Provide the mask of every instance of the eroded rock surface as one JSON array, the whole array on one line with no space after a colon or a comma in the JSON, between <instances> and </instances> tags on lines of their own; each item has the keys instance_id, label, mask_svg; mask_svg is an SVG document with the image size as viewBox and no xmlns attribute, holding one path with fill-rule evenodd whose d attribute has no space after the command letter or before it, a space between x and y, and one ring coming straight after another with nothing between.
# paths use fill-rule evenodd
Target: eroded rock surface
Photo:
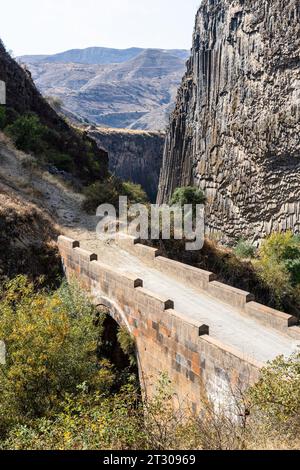
<instances>
[{"instance_id":1,"label":"eroded rock surface","mask_svg":"<svg viewBox=\"0 0 300 470\"><path fill-rule=\"evenodd\" d=\"M90 127L88 130L88 135L97 141L99 147L108 152L110 170L122 179L126 181L131 181L138 184L141 184L148 195L150 200L155 202L160 174L160 170L162 163L165 135L164 133L145 131L136 131L125 129L112 129L106 128Z\"/></svg>"},{"instance_id":2,"label":"eroded rock surface","mask_svg":"<svg viewBox=\"0 0 300 470\"><path fill-rule=\"evenodd\" d=\"M176 187L191 184L203 188L207 197L207 209L206 222L208 232L221 232L227 240L241 236L258 239L276 229L292 229L299 233L300 225L300 126L299 120L300 98L300 0L204 0L196 16L192 53L177 99L176 109L171 117L166 143L158 200L166 202Z\"/></svg>"}]
</instances>

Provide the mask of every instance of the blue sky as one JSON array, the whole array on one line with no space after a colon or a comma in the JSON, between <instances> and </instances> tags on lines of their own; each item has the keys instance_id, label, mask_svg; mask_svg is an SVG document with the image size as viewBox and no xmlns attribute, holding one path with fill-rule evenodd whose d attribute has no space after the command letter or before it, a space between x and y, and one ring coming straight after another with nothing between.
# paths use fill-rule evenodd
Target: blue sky
<instances>
[{"instance_id":1,"label":"blue sky","mask_svg":"<svg viewBox=\"0 0 300 470\"><path fill-rule=\"evenodd\" d=\"M190 48L195 15L201 0L6 0L1 2L0 13L0 36L8 49L12 50L15 55L32 54L45 54L54 53L73 48L83 48L93 46L124 48L135 46L140 47L167 48Z\"/></svg>"}]
</instances>

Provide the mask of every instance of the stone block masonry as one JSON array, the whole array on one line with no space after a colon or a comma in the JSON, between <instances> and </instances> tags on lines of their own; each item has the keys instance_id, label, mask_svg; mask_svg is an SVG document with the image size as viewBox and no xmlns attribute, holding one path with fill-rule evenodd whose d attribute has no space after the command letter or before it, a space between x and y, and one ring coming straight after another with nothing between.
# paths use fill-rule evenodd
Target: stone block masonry
<instances>
[{"instance_id":1,"label":"stone block masonry","mask_svg":"<svg viewBox=\"0 0 300 470\"><path fill-rule=\"evenodd\" d=\"M229 304L236 308L240 309L244 309L248 301L254 300L254 296L249 293L222 283L215 281L208 284L208 293L214 297Z\"/></svg>"},{"instance_id":2,"label":"stone block masonry","mask_svg":"<svg viewBox=\"0 0 300 470\"><path fill-rule=\"evenodd\" d=\"M270 326L275 329L279 331L285 332L292 327L297 326L298 322L297 318L294 317L255 302L250 302L246 305L245 310L247 315L256 319L261 323L267 326Z\"/></svg>"},{"instance_id":3,"label":"stone block masonry","mask_svg":"<svg viewBox=\"0 0 300 470\"><path fill-rule=\"evenodd\" d=\"M216 281L216 274L206 271L160 256L159 250L143 245L133 237L129 236L121 238L118 242L120 246L134 255L153 268L193 288L198 291L202 291L216 299L231 306L245 316L254 319L263 325L288 335L296 339L300 339L300 333L299 322L297 318L293 316L277 310L269 308L256 302L254 296L250 293Z\"/></svg>"},{"instance_id":4,"label":"stone block masonry","mask_svg":"<svg viewBox=\"0 0 300 470\"><path fill-rule=\"evenodd\" d=\"M162 372L166 372L172 381L178 400L186 403L197 412L201 410L201 397L204 392L213 400L227 401L235 387L242 388L258 379L262 364L209 336L209 326L191 318L183 312L175 311L172 299L162 297L144 288L142 280L131 274L121 273L97 260L97 255L81 249L77 241L62 236L57 240L65 272L68 280L75 277L90 295L96 305L104 305L119 324L127 328L136 340L140 379L145 392L151 396L154 386ZM199 272L199 278L204 287L213 276ZM189 270L182 266L182 276L192 278ZM149 261L149 250L145 250L145 257ZM142 245L137 248L140 254L144 251ZM167 269L173 269L172 264L166 263ZM158 260L161 267L165 260ZM151 256L153 264L157 258ZM175 268L181 270L177 263Z\"/></svg>"},{"instance_id":5,"label":"stone block masonry","mask_svg":"<svg viewBox=\"0 0 300 470\"><path fill-rule=\"evenodd\" d=\"M171 276L178 276L186 283L190 286L199 289L207 290L210 282L214 281L217 278L214 274L194 267L159 256L154 258L155 260L155 266L158 270ZM138 245L134 246L137 248Z\"/></svg>"}]
</instances>

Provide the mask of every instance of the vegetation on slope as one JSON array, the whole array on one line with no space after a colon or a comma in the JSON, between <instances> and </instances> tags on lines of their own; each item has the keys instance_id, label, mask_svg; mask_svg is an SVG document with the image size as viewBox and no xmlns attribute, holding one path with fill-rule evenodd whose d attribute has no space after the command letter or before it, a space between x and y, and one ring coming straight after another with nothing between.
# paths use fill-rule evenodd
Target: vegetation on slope
<instances>
[{"instance_id":1,"label":"vegetation on slope","mask_svg":"<svg viewBox=\"0 0 300 470\"><path fill-rule=\"evenodd\" d=\"M0 285L6 280L14 278L17 274L23 274L27 275L32 279L43 279L43 284L50 287L57 285L62 274L61 268L61 264L56 245L54 242L58 235L57 230L50 217L37 207L21 199L12 192L3 191L0 185Z\"/></svg>"},{"instance_id":2,"label":"vegetation on slope","mask_svg":"<svg viewBox=\"0 0 300 470\"><path fill-rule=\"evenodd\" d=\"M6 347L6 364L1 366L0 383L0 436L4 439L16 425L26 426L40 418L49 418L60 412L62 404L71 394L74 399L83 392L108 397L117 381L117 369L106 359L98 356L98 352L101 346L105 314L96 310L76 284L67 285L63 283L57 291L47 292L23 276L19 276L4 284L0 294L0 337L4 340ZM131 372L132 368L128 367L127 374L123 374L123 380L135 383L135 377Z\"/></svg>"},{"instance_id":3,"label":"vegetation on slope","mask_svg":"<svg viewBox=\"0 0 300 470\"><path fill-rule=\"evenodd\" d=\"M18 114L2 107L0 114L0 129L10 136L19 150L32 153L36 156L38 164L46 168L53 166L59 171L68 173L71 176L76 177L83 184L88 184L94 181L101 180L108 176L107 165L107 157L105 153L96 148L93 142L84 137L84 133L78 130L69 131L73 134L72 140L65 141L67 137L63 131L57 131L42 123L41 119L37 114L30 112L23 114Z\"/></svg>"},{"instance_id":4,"label":"vegetation on slope","mask_svg":"<svg viewBox=\"0 0 300 470\"><path fill-rule=\"evenodd\" d=\"M41 95L36 88L29 72L14 61L0 41L0 79L6 83L7 95L7 104L5 110L2 106L0 113L0 128L5 129L13 136L18 147L25 151L33 151L41 164L47 163L55 166L60 170L67 171L77 178L84 184L90 184L95 181L105 179L108 173L108 154L99 148L94 140L88 137L86 133L70 127L56 112Z\"/></svg>"},{"instance_id":5,"label":"vegetation on slope","mask_svg":"<svg viewBox=\"0 0 300 470\"><path fill-rule=\"evenodd\" d=\"M129 204L139 203L146 204L148 200L147 196L141 185L135 184L131 182L122 182L118 177L113 176L103 182L97 182L84 189L85 200L83 206L83 208L89 213L95 214L97 208L102 204L112 204L117 210L119 206L119 196L127 196Z\"/></svg>"},{"instance_id":6,"label":"vegetation on slope","mask_svg":"<svg viewBox=\"0 0 300 470\"><path fill-rule=\"evenodd\" d=\"M133 367L129 365L120 383L120 370L102 352L108 346L104 332L106 317L105 313L97 311L75 283L67 286L64 282L58 290L49 293L30 282L22 275L3 285L0 297L0 336L6 342L6 364L0 366L0 449L125 449L211 449L296 448L299 444L297 437L300 429L299 415L300 391L300 354L288 360L279 358L263 370L260 381L245 394L235 391L232 397L228 397L228 406L217 411L207 398L203 397L203 412L200 417L194 415L184 403L174 410L175 397L171 383L163 373L157 383L155 396L142 402ZM125 330L119 330L118 335L124 349L133 353L134 345Z\"/></svg>"},{"instance_id":7,"label":"vegetation on slope","mask_svg":"<svg viewBox=\"0 0 300 470\"><path fill-rule=\"evenodd\" d=\"M203 192L199 189L195 187L189 186L185 187L177 188L174 192L171 199L170 204L171 205L179 205L180 207L184 207L184 205L192 205L194 206L198 204L200 205L205 203L206 199Z\"/></svg>"}]
</instances>

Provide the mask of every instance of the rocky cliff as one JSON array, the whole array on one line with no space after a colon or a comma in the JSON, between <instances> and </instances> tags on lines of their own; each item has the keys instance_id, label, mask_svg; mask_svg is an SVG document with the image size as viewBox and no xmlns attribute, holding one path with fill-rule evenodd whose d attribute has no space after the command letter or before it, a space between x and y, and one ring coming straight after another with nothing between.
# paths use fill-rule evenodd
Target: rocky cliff
<instances>
[{"instance_id":1,"label":"rocky cliff","mask_svg":"<svg viewBox=\"0 0 300 470\"><path fill-rule=\"evenodd\" d=\"M165 134L157 132L143 131L136 131L124 129L112 129L106 128L90 127L88 131L89 136L96 140L99 146L107 151L109 156L109 165L111 171L125 181L131 181L138 184L141 184L148 195L150 200L154 202L156 198L163 153Z\"/></svg>"},{"instance_id":2,"label":"rocky cliff","mask_svg":"<svg viewBox=\"0 0 300 470\"><path fill-rule=\"evenodd\" d=\"M257 239L276 229L292 229L298 233L300 229L300 126L299 120L300 102L300 0L203 0L196 17L192 53L178 94L176 108L171 118L167 136L158 198L159 202L167 201L176 187L192 184L202 188L207 196L206 219L208 232L221 232L225 239L244 237Z\"/></svg>"}]
</instances>

